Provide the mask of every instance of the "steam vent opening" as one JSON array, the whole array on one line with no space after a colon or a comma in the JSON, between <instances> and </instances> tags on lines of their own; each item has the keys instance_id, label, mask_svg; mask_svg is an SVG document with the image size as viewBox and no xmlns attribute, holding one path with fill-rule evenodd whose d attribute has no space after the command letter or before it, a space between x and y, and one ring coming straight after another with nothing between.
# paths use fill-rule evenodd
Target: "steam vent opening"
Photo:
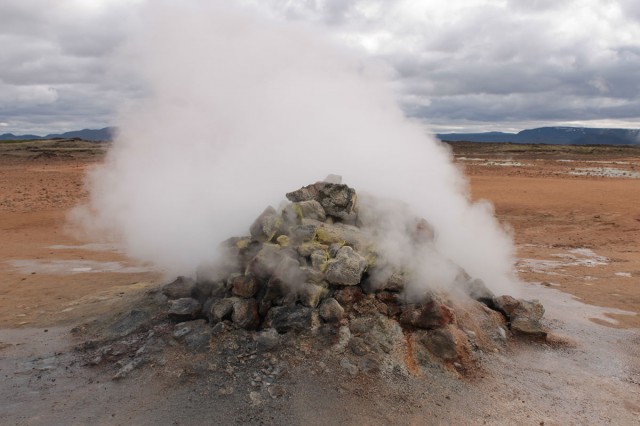
<instances>
[{"instance_id":1,"label":"steam vent opening","mask_svg":"<svg viewBox=\"0 0 640 426\"><path fill-rule=\"evenodd\" d=\"M434 263L425 257L424 264L446 266L453 274L427 274L419 261L422 256L438 257L437 245L438 233L425 218L415 217L408 211L393 217L394 226L390 227L380 203L343 183L339 177L331 175L326 179L285 194L288 202L276 208L268 206L249 227L247 235L229 238L221 244L222 255L212 263L201 265L195 277L179 277L146 296L149 306L156 303L157 311L142 306L121 317L110 328L118 334L115 341L126 339L131 352L120 359L116 379L124 377L137 367L149 362L166 345L187 353L231 358L241 364L250 360L266 362L264 377L251 381L258 398L269 397L274 390L278 360L319 357L328 372L332 368L348 376L418 376L435 367L462 376L475 371L482 354L503 351L515 335L544 341L548 331L539 323L545 310L539 302L516 299L507 295L496 296L482 280L467 274L463 268L444 258ZM105 355L114 344L112 340L105 345L87 347L92 364L99 364L110 358ZM400 241L407 247L389 246L389 239ZM450 282L440 282L433 278L453 276Z\"/></svg>"}]
</instances>

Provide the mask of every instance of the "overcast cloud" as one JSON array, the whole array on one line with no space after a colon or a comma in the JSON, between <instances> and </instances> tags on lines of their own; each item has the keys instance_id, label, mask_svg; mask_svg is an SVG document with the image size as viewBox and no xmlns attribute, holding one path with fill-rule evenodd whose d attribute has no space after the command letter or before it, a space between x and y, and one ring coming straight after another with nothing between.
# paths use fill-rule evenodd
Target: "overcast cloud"
<instances>
[{"instance_id":1,"label":"overcast cloud","mask_svg":"<svg viewBox=\"0 0 640 426\"><path fill-rule=\"evenodd\" d=\"M339 43L390 67L401 104L408 115L418 118L435 131L459 131L512 130L545 125L575 125L640 128L640 3L636 0L460 0L439 1L365 0L244 0L247 7L260 9L278 19L306 22L329 34ZM118 109L129 101L144 96L145 88L135 77L135 58L125 58L119 48L136 27L141 1L129 0L3 0L0 4L0 133L44 133L112 125Z\"/></svg>"}]
</instances>

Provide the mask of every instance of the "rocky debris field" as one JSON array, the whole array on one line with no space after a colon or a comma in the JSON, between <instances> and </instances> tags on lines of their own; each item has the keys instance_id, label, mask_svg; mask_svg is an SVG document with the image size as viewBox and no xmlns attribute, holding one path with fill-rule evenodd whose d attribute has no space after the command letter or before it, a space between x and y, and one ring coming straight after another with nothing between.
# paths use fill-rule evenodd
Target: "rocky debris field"
<instances>
[{"instance_id":1,"label":"rocky debris field","mask_svg":"<svg viewBox=\"0 0 640 426\"><path fill-rule=\"evenodd\" d=\"M412 271L399 269L391 265L376 251L375 240L359 214L356 191L333 178L331 182L318 182L286 194L290 202L278 210L268 206L250 227L250 235L231 238L222 244L224 255L215 264L203 266L195 278L182 277L149 292L137 308L119 317L107 327L107 338L87 341L80 347L89 365L103 365L113 369L113 380L122 379L143 365L153 365L170 370L189 371L194 364L183 356L208 358L205 371L228 374L233 380L219 389L220 394L233 392L233 381L244 381L252 405L286 395L286 389L277 383L283 371L313 357L319 375L336 369L349 376L401 377L420 374L434 368L460 376L472 374L484 354L502 351L513 335L544 340L547 334L540 322L545 310L538 301L519 300L507 295L495 296L480 279L469 277L461 267L450 291L423 290L419 293L406 291L413 279ZM425 219L415 218L409 231L415 247L433 244L436 233Z\"/></svg>"}]
</instances>

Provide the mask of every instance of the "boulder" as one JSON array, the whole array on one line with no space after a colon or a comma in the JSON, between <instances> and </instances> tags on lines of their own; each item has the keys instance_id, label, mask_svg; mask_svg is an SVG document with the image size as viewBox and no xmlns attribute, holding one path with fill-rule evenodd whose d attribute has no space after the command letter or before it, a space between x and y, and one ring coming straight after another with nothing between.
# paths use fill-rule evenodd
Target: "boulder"
<instances>
[{"instance_id":1,"label":"boulder","mask_svg":"<svg viewBox=\"0 0 640 426\"><path fill-rule=\"evenodd\" d=\"M314 200L320 203L327 215L342 219L353 219L356 202L356 194L355 190L347 186L348 185L326 182L318 182L314 184L306 186L297 190L286 194L287 199L293 202L298 202Z\"/></svg>"},{"instance_id":2,"label":"boulder","mask_svg":"<svg viewBox=\"0 0 640 426\"><path fill-rule=\"evenodd\" d=\"M547 334L545 330L539 322L544 314L544 308L539 301L529 301L521 299L516 299L510 296L501 296L492 298L496 308L506 316L510 323L510 329L517 334L528 335L534 337L540 337L544 338Z\"/></svg>"},{"instance_id":3,"label":"boulder","mask_svg":"<svg viewBox=\"0 0 640 426\"><path fill-rule=\"evenodd\" d=\"M227 287L223 281L216 281L200 280L195 283L193 288L191 297L196 299L203 303L210 298L221 298L225 296Z\"/></svg>"},{"instance_id":4,"label":"boulder","mask_svg":"<svg viewBox=\"0 0 640 426\"><path fill-rule=\"evenodd\" d=\"M286 206L283 213L287 221L300 223L304 218L312 219L324 222L326 219L326 213L323 207L318 201L312 199L293 203Z\"/></svg>"},{"instance_id":5,"label":"boulder","mask_svg":"<svg viewBox=\"0 0 640 426\"><path fill-rule=\"evenodd\" d=\"M422 335L420 341L433 355L442 360L448 362L454 362L459 361L467 357L470 352L469 342L465 334L460 330L450 325L446 327L432 330Z\"/></svg>"},{"instance_id":6,"label":"boulder","mask_svg":"<svg viewBox=\"0 0 640 426\"><path fill-rule=\"evenodd\" d=\"M181 298L169 301L168 317L174 320L181 321L195 320L200 315L202 304L197 300L189 297L187 298Z\"/></svg>"},{"instance_id":7,"label":"boulder","mask_svg":"<svg viewBox=\"0 0 640 426\"><path fill-rule=\"evenodd\" d=\"M173 299L188 298L192 297L192 292L194 288L196 283L193 279L182 276L178 276L174 281L163 286L162 293L169 299Z\"/></svg>"},{"instance_id":8,"label":"boulder","mask_svg":"<svg viewBox=\"0 0 640 426\"><path fill-rule=\"evenodd\" d=\"M329 260L325 277L328 282L332 284L345 285L350 285L354 286L359 284L363 273L367 265L366 259L356 252L350 246L343 246L338 252L335 259Z\"/></svg>"},{"instance_id":9,"label":"boulder","mask_svg":"<svg viewBox=\"0 0 640 426\"><path fill-rule=\"evenodd\" d=\"M273 273L276 268L285 256L285 252L279 245L273 244L263 244L262 247L254 257L250 260L245 273L248 275L252 275L259 280L267 280Z\"/></svg>"},{"instance_id":10,"label":"boulder","mask_svg":"<svg viewBox=\"0 0 640 426\"><path fill-rule=\"evenodd\" d=\"M324 250L317 250L312 252L310 257L311 259L311 263L313 268L322 272L325 272L329 258L328 251Z\"/></svg>"},{"instance_id":11,"label":"boulder","mask_svg":"<svg viewBox=\"0 0 640 426\"><path fill-rule=\"evenodd\" d=\"M273 328L276 329L278 333L282 334L291 331L295 331L299 332L311 329L315 326L314 315L313 309L300 305L291 305L291 306L272 307L268 314L268 321Z\"/></svg>"},{"instance_id":12,"label":"boulder","mask_svg":"<svg viewBox=\"0 0 640 426\"><path fill-rule=\"evenodd\" d=\"M327 322L331 323L335 323L339 322L342 318L344 314L344 309L336 299L332 298L328 298L323 300L319 308L319 314L322 319Z\"/></svg>"}]
</instances>

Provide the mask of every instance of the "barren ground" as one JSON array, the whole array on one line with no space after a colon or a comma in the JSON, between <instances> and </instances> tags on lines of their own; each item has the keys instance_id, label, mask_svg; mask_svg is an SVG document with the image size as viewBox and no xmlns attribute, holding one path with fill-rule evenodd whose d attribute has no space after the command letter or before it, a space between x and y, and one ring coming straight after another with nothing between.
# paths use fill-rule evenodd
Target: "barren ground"
<instances>
[{"instance_id":1,"label":"barren ground","mask_svg":"<svg viewBox=\"0 0 640 426\"><path fill-rule=\"evenodd\" d=\"M75 141L0 145L0 375L0 424L231 424L235 423L332 424L637 424L640 413L640 366L636 357L640 344L640 149L541 147L481 144L454 144L455 157L470 179L472 198L492 200L499 220L513 230L520 274L522 296L541 299L547 309L547 323L566 344L557 348L546 345L516 344L509 352L487 356L481 373L469 380L436 373L431 377L406 378L399 384L353 379L336 372L335 378L315 376L313 366L303 364L290 374L288 396L273 405L249 408L245 392L221 397L216 381L193 378L174 381L150 369L125 382L112 382L106 373L82 366L69 350L76 342L69 330L74 326L129 309L144 292L162 282L162 275L127 258L113 247L76 240L65 232L66 213L86 196L82 186L84 172L102 158L102 147Z\"/></svg>"}]
</instances>

